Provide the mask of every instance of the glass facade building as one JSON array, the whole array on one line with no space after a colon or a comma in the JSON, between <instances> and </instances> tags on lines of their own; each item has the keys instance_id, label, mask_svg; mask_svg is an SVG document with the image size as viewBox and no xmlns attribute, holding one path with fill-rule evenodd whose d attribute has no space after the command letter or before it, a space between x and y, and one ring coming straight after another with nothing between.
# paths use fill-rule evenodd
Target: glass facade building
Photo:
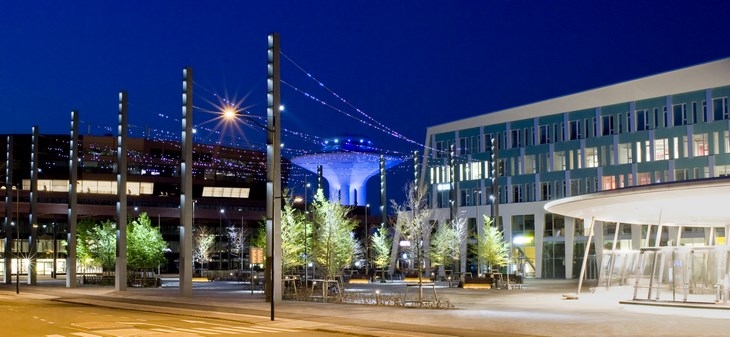
<instances>
[{"instance_id":1,"label":"glass facade building","mask_svg":"<svg viewBox=\"0 0 730 337\"><path fill-rule=\"evenodd\" d=\"M622 188L670 182L730 176L730 110L727 103L730 92L730 58L715 61L518 107L493 112L428 128L420 178L429 189L429 202L436 210L433 221L439 221L460 214L468 218L472 232L480 231L483 215L494 218L511 244L515 263L509 271L540 278L577 278L586 246L590 219L570 218L547 212L543 207L551 200ZM596 226L596 248L591 245L587 278L595 278L598 269L596 259L602 246L611 246L614 240L614 224L598 222ZM617 246L638 250L643 226L621 227ZM688 229L682 237L688 244L699 245L703 242L701 231ZM482 270L473 260L471 269Z\"/></svg>"}]
</instances>

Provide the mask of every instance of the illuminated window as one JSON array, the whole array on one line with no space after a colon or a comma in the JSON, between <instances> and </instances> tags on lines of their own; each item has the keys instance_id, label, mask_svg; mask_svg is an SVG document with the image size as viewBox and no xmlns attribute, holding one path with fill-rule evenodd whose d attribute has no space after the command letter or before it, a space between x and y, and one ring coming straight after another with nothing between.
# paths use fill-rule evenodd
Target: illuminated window
<instances>
[{"instance_id":1,"label":"illuminated window","mask_svg":"<svg viewBox=\"0 0 730 337\"><path fill-rule=\"evenodd\" d=\"M598 159L598 151L596 147L585 148L585 159L586 167L589 168L594 167L598 167L599 164Z\"/></svg>"},{"instance_id":2,"label":"illuminated window","mask_svg":"<svg viewBox=\"0 0 730 337\"><path fill-rule=\"evenodd\" d=\"M709 155L709 145L708 134L704 133L704 134L693 135L692 139L693 145L693 156L705 156Z\"/></svg>"},{"instance_id":3,"label":"illuminated window","mask_svg":"<svg viewBox=\"0 0 730 337\"><path fill-rule=\"evenodd\" d=\"M651 173L647 172L641 172L637 174L638 181L638 185L648 185L652 183L651 177Z\"/></svg>"},{"instance_id":4,"label":"illuminated window","mask_svg":"<svg viewBox=\"0 0 730 337\"><path fill-rule=\"evenodd\" d=\"M654 142L654 160L668 160L669 158L669 146L668 139L655 139Z\"/></svg>"},{"instance_id":5,"label":"illuminated window","mask_svg":"<svg viewBox=\"0 0 730 337\"><path fill-rule=\"evenodd\" d=\"M616 188L616 180L614 176L606 176L602 178L602 189L605 190L611 190Z\"/></svg>"},{"instance_id":6,"label":"illuminated window","mask_svg":"<svg viewBox=\"0 0 730 337\"><path fill-rule=\"evenodd\" d=\"M533 155L525 155L524 158L524 174L532 174L536 173L536 167L535 156Z\"/></svg>"},{"instance_id":7,"label":"illuminated window","mask_svg":"<svg viewBox=\"0 0 730 337\"><path fill-rule=\"evenodd\" d=\"M553 157L553 171L562 171L566 170L566 159L565 152L563 151L555 151Z\"/></svg>"},{"instance_id":8,"label":"illuminated window","mask_svg":"<svg viewBox=\"0 0 730 337\"><path fill-rule=\"evenodd\" d=\"M632 150L631 143L623 143L618 145L618 162L619 164L623 164L632 163L633 161Z\"/></svg>"}]
</instances>

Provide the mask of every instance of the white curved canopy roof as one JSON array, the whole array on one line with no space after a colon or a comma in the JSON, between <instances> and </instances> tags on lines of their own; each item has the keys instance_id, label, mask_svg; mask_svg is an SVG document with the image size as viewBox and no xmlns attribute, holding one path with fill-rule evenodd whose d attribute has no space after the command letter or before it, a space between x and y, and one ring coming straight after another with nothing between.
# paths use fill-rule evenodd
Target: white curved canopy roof
<instances>
[{"instance_id":1,"label":"white curved canopy roof","mask_svg":"<svg viewBox=\"0 0 730 337\"><path fill-rule=\"evenodd\" d=\"M688 226L697 227L722 226L730 224L730 178L715 178L710 179L676 182L618 189L571 197L553 201L546 204L545 208L548 212L576 218L588 218L595 217L596 220L634 224L661 224L667 226Z\"/></svg>"}]
</instances>

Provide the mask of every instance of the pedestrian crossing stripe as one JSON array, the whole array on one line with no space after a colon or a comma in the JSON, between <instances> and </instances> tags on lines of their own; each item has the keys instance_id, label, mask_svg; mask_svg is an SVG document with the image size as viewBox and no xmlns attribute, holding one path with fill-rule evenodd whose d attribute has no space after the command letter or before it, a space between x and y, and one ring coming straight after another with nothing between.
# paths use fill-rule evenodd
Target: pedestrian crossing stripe
<instances>
[{"instance_id":1,"label":"pedestrian crossing stripe","mask_svg":"<svg viewBox=\"0 0 730 337\"><path fill-rule=\"evenodd\" d=\"M235 330L242 329L251 330L255 330L263 332L299 332L298 330L294 330L282 328L273 327L259 326L250 326L248 327L215 327L218 329L231 329Z\"/></svg>"},{"instance_id":2,"label":"pedestrian crossing stripe","mask_svg":"<svg viewBox=\"0 0 730 337\"><path fill-rule=\"evenodd\" d=\"M133 330L139 332L152 331L171 334L184 332L205 335L233 335L242 333L251 334L271 333L282 332L290 332L295 333L301 331L289 329L273 327L259 326L211 326L209 327L185 328L172 328L128 329L124 329L127 333ZM121 329L115 329L113 330L96 330L95 332L100 334L94 334L82 332L76 332L70 333L70 335L80 337L99 337L108 336L108 333L119 332ZM54 335L46 335L46 337L67 337L64 335L52 334Z\"/></svg>"}]
</instances>

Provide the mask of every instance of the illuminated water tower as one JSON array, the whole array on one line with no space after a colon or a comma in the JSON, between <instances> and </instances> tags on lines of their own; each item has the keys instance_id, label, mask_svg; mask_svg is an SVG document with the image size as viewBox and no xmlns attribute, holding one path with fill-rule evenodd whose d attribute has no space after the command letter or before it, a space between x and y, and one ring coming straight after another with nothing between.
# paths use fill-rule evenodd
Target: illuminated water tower
<instances>
[{"instance_id":1,"label":"illuminated water tower","mask_svg":"<svg viewBox=\"0 0 730 337\"><path fill-rule=\"evenodd\" d=\"M372 140L364 136L348 134L338 136L325 139L321 153L300 156L292 159L293 163L307 170L316 174L318 166L322 166L322 174L329 184L329 200L338 201L343 205L367 205L366 181L379 172L381 154L373 146ZM396 157L383 155L385 162L385 168L388 169L400 163L402 160Z\"/></svg>"}]
</instances>

